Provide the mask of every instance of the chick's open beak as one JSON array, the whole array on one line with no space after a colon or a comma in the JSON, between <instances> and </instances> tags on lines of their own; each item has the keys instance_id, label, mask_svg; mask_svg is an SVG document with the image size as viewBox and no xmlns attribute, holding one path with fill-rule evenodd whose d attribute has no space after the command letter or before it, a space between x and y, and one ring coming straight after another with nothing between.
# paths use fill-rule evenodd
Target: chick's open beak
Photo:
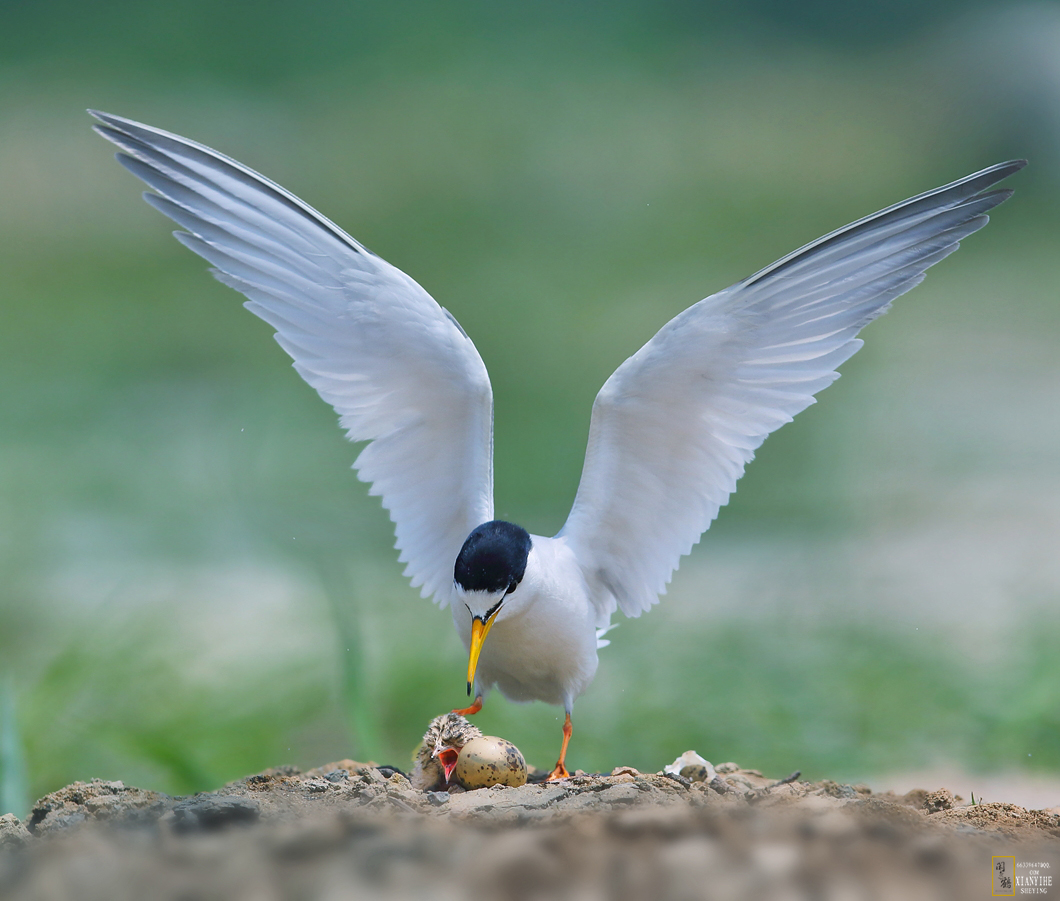
<instances>
[{"instance_id":1,"label":"chick's open beak","mask_svg":"<svg viewBox=\"0 0 1060 901\"><path fill-rule=\"evenodd\" d=\"M432 756L438 759L443 768L445 777L446 784L448 785L451 779L451 775L456 765L460 753L454 748L450 747L446 747L435 751Z\"/></svg>"},{"instance_id":2,"label":"chick's open beak","mask_svg":"<svg viewBox=\"0 0 1060 901\"><path fill-rule=\"evenodd\" d=\"M484 621L479 617L473 617L467 681L467 692L470 697L477 666L482 646L499 612L499 608Z\"/></svg>"}]
</instances>

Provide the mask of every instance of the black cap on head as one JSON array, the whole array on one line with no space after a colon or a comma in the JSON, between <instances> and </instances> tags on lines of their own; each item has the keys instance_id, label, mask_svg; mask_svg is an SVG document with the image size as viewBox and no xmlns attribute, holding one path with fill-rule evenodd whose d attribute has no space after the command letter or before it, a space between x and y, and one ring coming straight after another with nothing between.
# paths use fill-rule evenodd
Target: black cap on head
<instances>
[{"instance_id":1,"label":"black cap on head","mask_svg":"<svg viewBox=\"0 0 1060 901\"><path fill-rule=\"evenodd\" d=\"M457 558L454 570L454 580L467 591L497 592L503 590L511 591L522 579L525 572L527 558L532 544L529 533L521 527L504 521L495 520L483 524L474 529L467 538Z\"/></svg>"}]
</instances>

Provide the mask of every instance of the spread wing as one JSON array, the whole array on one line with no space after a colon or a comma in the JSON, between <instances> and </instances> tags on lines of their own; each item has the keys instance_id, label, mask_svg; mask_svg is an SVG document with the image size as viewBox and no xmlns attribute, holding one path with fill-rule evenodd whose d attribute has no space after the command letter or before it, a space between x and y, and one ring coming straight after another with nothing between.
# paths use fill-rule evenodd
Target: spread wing
<instances>
[{"instance_id":1,"label":"spread wing","mask_svg":"<svg viewBox=\"0 0 1060 901\"><path fill-rule=\"evenodd\" d=\"M181 242L212 264L215 277L247 296L246 307L276 329L276 340L293 359L296 370L335 409L351 441L369 441L354 463L361 480L370 482L395 524L397 543L411 583L445 607L452 589L454 560L471 529L493 518L492 436L492 392L486 369L474 345L456 321L411 278L379 258L292 194L237 162L192 141L112 115L91 112L101 122L94 129L122 149L117 159L157 193L145 193L145 200L187 230L174 233Z\"/></svg>"},{"instance_id":2,"label":"spread wing","mask_svg":"<svg viewBox=\"0 0 1060 901\"><path fill-rule=\"evenodd\" d=\"M817 240L737 284L698 303L674 318L610 376L594 402L584 468L573 508L560 534L574 550L600 611L637 616L655 603L679 564L727 502L745 468L765 438L814 401L814 396L839 376L835 369L859 349L858 331L924 278L925 270L957 249L960 240L987 224L987 212L1010 196L1011 191L986 189L1024 166L1024 160L999 164L876 213Z\"/></svg>"}]
</instances>

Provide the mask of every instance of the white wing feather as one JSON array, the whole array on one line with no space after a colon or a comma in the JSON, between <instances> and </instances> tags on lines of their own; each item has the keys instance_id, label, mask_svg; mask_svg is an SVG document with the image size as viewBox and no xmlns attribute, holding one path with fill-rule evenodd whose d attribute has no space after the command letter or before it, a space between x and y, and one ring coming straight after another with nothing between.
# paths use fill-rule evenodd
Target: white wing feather
<instances>
[{"instance_id":1,"label":"white wing feather","mask_svg":"<svg viewBox=\"0 0 1060 901\"><path fill-rule=\"evenodd\" d=\"M766 437L812 403L815 395L839 376L835 368L859 349L858 330L887 310L892 300L922 281L926 269L955 250L961 239L987 224L986 212L1012 194L1008 190L981 193L1025 164L1020 161L1000 164L884 210L819 239L747 279L692 306L673 319L610 376L594 402L584 470L570 516L560 532L575 553L600 612L609 615L616 607L635 617L656 603L683 555L688 554L731 495L745 467Z\"/></svg>"},{"instance_id":2,"label":"white wing feather","mask_svg":"<svg viewBox=\"0 0 1060 901\"><path fill-rule=\"evenodd\" d=\"M351 441L369 441L354 463L360 479L370 483L394 522L398 547L413 585L445 607L452 589L454 560L471 529L493 518L492 436L492 392L486 369L474 345L453 318L412 279L372 253L290 193L241 164L195 142L119 117L92 111L101 124L94 129L120 147L119 161L158 193L145 193L145 199L188 231L175 234L177 239L213 264L216 278L247 296L246 307L276 329L276 340L293 359L296 370L335 409Z\"/></svg>"}]
</instances>

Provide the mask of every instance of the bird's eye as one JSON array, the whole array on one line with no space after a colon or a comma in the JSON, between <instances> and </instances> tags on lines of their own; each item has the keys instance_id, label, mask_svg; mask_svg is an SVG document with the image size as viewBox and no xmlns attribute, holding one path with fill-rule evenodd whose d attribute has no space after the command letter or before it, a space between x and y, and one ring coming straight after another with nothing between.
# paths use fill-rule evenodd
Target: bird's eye
<instances>
[{"instance_id":1,"label":"bird's eye","mask_svg":"<svg viewBox=\"0 0 1060 901\"><path fill-rule=\"evenodd\" d=\"M508 587L506 591L506 595L514 592L517 586L517 583L513 581Z\"/></svg>"}]
</instances>

